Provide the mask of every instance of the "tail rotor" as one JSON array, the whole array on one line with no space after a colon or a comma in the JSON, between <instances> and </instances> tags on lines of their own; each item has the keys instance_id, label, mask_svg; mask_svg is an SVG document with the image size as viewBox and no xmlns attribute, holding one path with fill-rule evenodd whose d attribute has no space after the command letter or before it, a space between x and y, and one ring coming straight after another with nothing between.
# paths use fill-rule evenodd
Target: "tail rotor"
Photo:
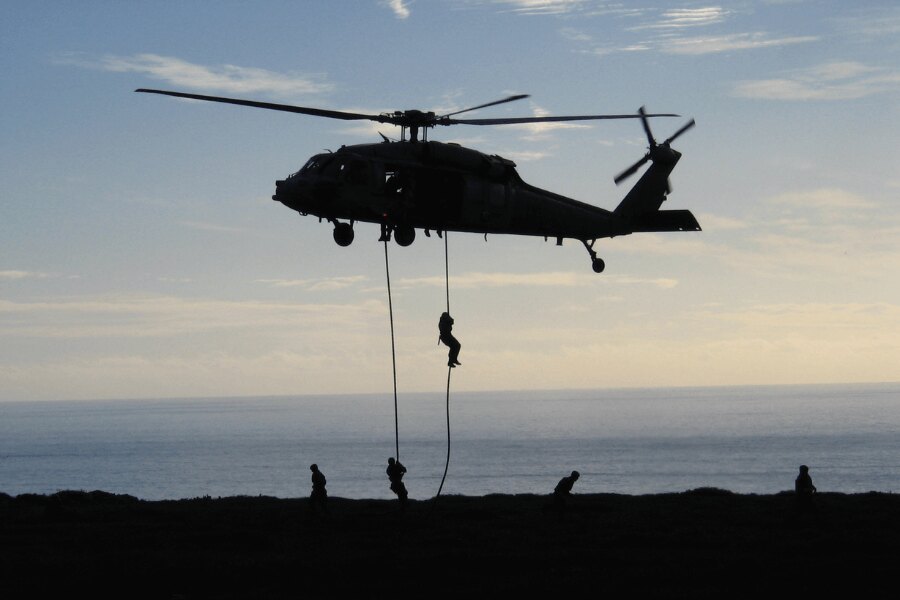
<instances>
[{"instance_id":1,"label":"tail rotor","mask_svg":"<svg viewBox=\"0 0 900 600\"><path fill-rule=\"evenodd\" d=\"M642 106L638 111L648 142L648 151L644 156L628 168L617 175L613 180L617 185L638 171L643 165L652 160L663 159L667 157L671 157L673 152L670 148L670 144L677 138L695 125L695 120L692 119L678 130L661 144L658 145L652 134L644 107Z\"/></svg>"}]
</instances>

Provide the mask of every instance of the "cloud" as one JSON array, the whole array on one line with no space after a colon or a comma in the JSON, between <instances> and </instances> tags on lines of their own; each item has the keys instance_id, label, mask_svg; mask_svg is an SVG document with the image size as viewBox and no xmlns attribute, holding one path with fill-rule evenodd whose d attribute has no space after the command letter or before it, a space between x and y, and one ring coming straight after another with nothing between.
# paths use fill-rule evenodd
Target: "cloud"
<instances>
[{"instance_id":1,"label":"cloud","mask_svg":"<svg viewBox=\"0 0 900 600\"><path fill-rule=\"evenodd\" d=\"M577 42L592 42L593 40L592 36L580 30L573 28L564 28L559 31L561 35L570 41Z\"/></svg>"},{"instance_id":2,"label":"cloud","mask_svg":"<svg viewBox=\"0 0 900 600\"><path fill-rule=\"evenodd\" d=\"M545 151L509 151L500 153L505 158L510 159L517 163L541 160L550 156L553 156L553 153Z\"/></svg>"},{"instance_id":3,"label":"cloud","mask_svg":"<svg viewBox=\"0 0 900 600\"><path fill-rule=\"evenodd\" d=\"M310 291L332 291L344 289L369 280L367 276L358 275L354 276L336 277L316 280L310 279L295 279L291 280L283 279L261 279L256 281L260 283L264 283L276 288L291 287L300 287Z\"/></svg>"},{"instance_id":4,"label":"cloud","mask_svg":"<svg viewBox=\"0 0 900 600\"><path fill-rule=\"evenodd\" d=\"M900 7L896 6L868 7L862 8L861 4L861 10L855 15L842 15L839 19L835 19L835 25L849 35L856 39L862 36L866 38L865 43L880 41L876 39L885 36L894 36L900 32Z\"/></svg>"},{"instance_id":5,"label":"cloud","mask_svg":"<svg viewBox=\"0 0 900 600\"><path fill-rule=\"evenodd\" d=\"M0 301L0 316L11 318L0 320L0 336L50 338L143 338L187 335L205 332L244 330L252 331L327 330L346 327L359 328L375 314L382 315L386 310L382 303L374 300L351 304L283 303L250 300L240 301L140 295L132 296L105 296L30 302Z\"/></svg>"},{"instance_id":6,"label":"cloud","mask_svg":"<svg viewBox=\"0 0 900 600\"><path fill-rule=\"evenodd\" d=\"M847 189L823 187L781 193L760 200L750 216L732 224L730 218L721 223L712 215L700 215L699 219L705 230L702 240L713 240L703 252L734 271L755 277L824 282L836 278L841 281L851 272L856 281L884 279L884 274L900 270L900 220L882 207L884 203ZM663 250L666 246L661 243L648 249L648 235L635 238L628 251ZM672 252L678 252L678 239Z\"/></svg>"},{"instance_id":7,"label":"cloud","mask_svg":"<svg viewBox=\"0 0 900 600\"><path fill-rule=\"evenodd\" d=\"M687 37L675 37L661 41L660 50L666 53L688 55L700 55L734 51L774 47L812 42L820 39L815 36L798 36L774 38L763 32L753 32L722 35Z\"/></svg>"},{"instance_id":8,"label":"cloud","mask_svg":"<svg viewBox=\"0 0 900 600\"><path fill-rule=\"evenodd\" d=\"M381 140L380 133L394 140L399 140L401 136L401 127L386 123L379 123L374 121L362 120L342 125L336 129L342 135L352 136L369 140ZM349 110L346 112L358 112L366 114L379 114L387 111L359 111Z\"/></svg>"},{"instance_id":9,"label":"cloud","mask_svg":"<svg viewBox=\"0 0 900 600\"><path fill-rule=\"evenodd\" d=\"M630 254L640 254L666 256L717 256L726 249L718 245L712 244L700 233L693 233L684 232L677 236L669 234L642 233L638 235L633 235L616 247L617 251Z\"/></svg>"},{"instance_id":10,"label":"cloud","mask_svg":"<svg viewBox=\"0 0 900 600\"><path fill-rule=\"evenodd\" d=\"M645 29L679 29L712 25L724 21L729 12L721 7L715 6L694 9L686 8L680 8L665 10L657 21L639 25L629 28L633 31Z\"/></svg>"},{"instance_id":11,"label":"cloud","mask_svg":"<svg viewBox=\"0 0 900 600\"><path fill-rule=\"evenodd\" d=\"M0 280L11 280L34 279L41 279L51 277L50 274L40 272L16 270L4 270L0 272Z\"/></svg>"},{"instance_id":12,"label":"cloud","mask_svg":"<svg viewBox=\"0 0 900 600\"><path fill-rule=\"evenodd\" d=\"M584 7L586 4L585 0L489 0L491 4L502 5L511 7L509 11L523 15L555 15L571 13Z\"/></svg>"},{"instance_id":13,"label":"cloud","mask_svg":"<svg viewBox=\"0 0 900 600\"><path fill-rule=\"evenodd\" d=\"M450 277L450 286L455 289L469 289L511 287L583 287L601 285L649 285L665 289L677 286L677 280L665 278L655 278L651 279L622 276L606 276L600 279L594 273L571 272L505 273L470 272L462 275ZM424 277L420 278L405 278L394 282L394 288L405 289L420 287L444 287L446 280L442 277Z\"/></svg>"},{"instance_id":14,"label":"cloud","mask_svg":"<svg viewBox=\"0 0 900 600\"><path fill-rule=\"evenodd\" d=\"M539 122L535 123L511 124L509 128L526 132L521 138L528 141L543 141L554 131L568 129L590 129L591 125L582 123L564 122ZM532 112L534 117L541 117L552 116L549 111L533 103L532 104Z\"/></svg>"},{"instance_id":15,"label":"cloud","mask_svg":"<svg viewBox=\"0 0 900 600\"><path fill-rule=\"evenodd\" d=\"M22 400L23 390L28 390L29 399L89 399L217 397L280 395L303 393L334 393L334 382L349 392L370 392L387 387L383 381L384 366L368 353L365 335L357 337L349 336L342 340L350 350L342 351L329 346L324 338L292 348L283 348L247 353L231 350L217 350L198 352L176 348L162 356L131 352L112 355L89 355L77 357L56 357L24 365L0 365L0 398ZM348 363L359 366L353 378L346 377Z\"/></svg>"},{"instance_id":16,"label":"cloud","mask_svg":"<svg viewBox=\"0 0 900 600\"><path fill-rule=\"evenodd\" d=\"M887 303L786 303L758 305L744 309L702 311L698 318L726 321L742 326L746 330L776 333L781 330L802 331L815 337L829 337L828 332L846 332L856 335L879 333L886 335L892 330L900 331L897 325L885 328L886 323L900 323L900 306Z\"/></svg>"},{"instance_id":17,"label":"cloud","mask_svg":"<svg viewBox=\"0 0 900 600\"><path fill-rule=\"evenodd\" d=\"M820 65L812 68L807 71L807 76L812 79L816 79L824 81L834 81L862 76L877 71L877 68L867 66L861 63L853 61L836 61Z\"/></svg>"},{"instance_id":18,"label":"cloud","mask_svg":"<svg viewBox=\"0 0 900 600\"><path fill-rule=\"evenodd\" d=\"M876 207L875 203L855 193L846 190L835 188L821 188L813 190L783 193L772 197L766 200L771 204L803 208L803 209L812 208L821 210L828 209L841 209L852 210Z\"/></svg>"},{"instance_id":19,"label":"cloud","mask_svg":"<svg viewBox=\"0 0 900 600\"><path fill-rule=\"evenodd\" d=\"M857 99L881 93L900 91L900 71L868 66L855 61L836 61L789 73L784 77L759 80L750 80L739 82L734 86L732 94L737 97L756 99L794 101Z\"/></svg>"},{"instance_id":20,"label":"cloud","mask_svg":"<svg viewBox=\"0 0 900 600\"><path fill-rule=\"evenodd\" d=\"M403 0L382 0L382 4L390 9L398 19L404 20L408 18L411 14L406 2Z\"/></svg>"},{"instance_id":21,"label":"cloud","mask_svg":"<svg viewBox=\"0 0 900 600\"><path fill-rule=\"evenodd\" d=\"M698 213L696 217L705 231L737 230L747 228L749 225L743 220L715 215L708 213Z\"/></svg>"},{"instance_id":22,"label":"cloud","mask_svg":"<svg viewBox=\"0 0 900 600\"><path fill-rule=\"evenodd\" d=\"M563 37L582 47L581 52L600 56L628 52L654 51L679 55L699 55L774 47L812 42L820 39L815 36L775 36L763 31L724 33L715 33L704 35L684 35L688 32L726 23L736 12L717 6L709 6L697 8L680 8L661 10L645 10L636 12L614 13L618 17L626 16L636 23L620 29L633 35L645 35L644 39L631 39L612 44L605 41L597 41L582 30L573 28L564 28L560 32Z\"/></svg>"},{"instance_id":23,"label":"cloud","mask_svg":"<svg viewBox=\"0 0 900 600\"><path fill-rule=\"evenodd\" d=\"M99 57L78 53L66 53L56 57L55 63L118 73L138 73L180 88L221 92L233 94L270 94L280 96L300 96L332 92L333 85L324 80L323 76L294 73L284 74L259 68L230 65L207 66L193 63L174 57L147 53L128 56L107 55Z\"/></svg>"}]
</instances>

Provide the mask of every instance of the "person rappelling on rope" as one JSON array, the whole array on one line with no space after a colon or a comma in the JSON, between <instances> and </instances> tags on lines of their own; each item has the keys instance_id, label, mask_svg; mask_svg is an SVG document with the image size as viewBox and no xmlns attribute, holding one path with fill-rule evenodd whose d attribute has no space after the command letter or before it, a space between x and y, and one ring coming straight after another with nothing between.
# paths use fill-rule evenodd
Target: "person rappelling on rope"
<instances>
[{"instance_id":1,"label":"person rappelling on rope","mask_svg":"<svg viewBox=\"0 0 900 600\"><path fill-rule=\"evenodd\" d=\"M398 461L391 457L388 460L388 465L386 472L390 482L390 489L397 495L400 502L400 509L405 511L408 495L408 493L402 481L402 479L406 472L406 468Z\"/></svg>"},{"instance_id":2,"label":"person rappelling on rope","mask_svg":"<svg viewBox=\"0 0 900 600\"><path fill-rule=\"evenodd\" d=\"M448 362L448 366L454 368L461 364L458 360L458 356L461 348L461 344L452 334L452 328L455 320L450 316L448 312L443 312L439 321L439 343L442 343L449 347Z\"/></svg>"}]
</instances>

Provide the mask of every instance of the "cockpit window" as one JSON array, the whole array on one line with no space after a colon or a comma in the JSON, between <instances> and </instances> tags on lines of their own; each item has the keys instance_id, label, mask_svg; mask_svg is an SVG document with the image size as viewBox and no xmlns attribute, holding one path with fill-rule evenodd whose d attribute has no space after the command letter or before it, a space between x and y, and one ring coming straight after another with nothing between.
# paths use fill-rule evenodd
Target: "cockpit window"
<instances>
[{"instance_id":1,"label":"cockpit window","mask_svg":"<svg viewBox=\"0 0 900 600\"><path fill-rule=\"evenodd\" d=\"M308 160L306 164L300 169L299 173L314 173L319 172L330 162L331 158L329 155L316 155Z\"/></svg>"}]
</instances>

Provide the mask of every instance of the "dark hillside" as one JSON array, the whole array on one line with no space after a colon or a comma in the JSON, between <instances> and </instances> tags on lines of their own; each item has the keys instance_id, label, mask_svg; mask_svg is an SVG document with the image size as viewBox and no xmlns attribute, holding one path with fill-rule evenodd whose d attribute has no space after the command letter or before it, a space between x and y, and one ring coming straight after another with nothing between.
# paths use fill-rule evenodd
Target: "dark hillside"
<instances>
[{"instance_id":1,"label":"dark hillside","mask_svg":"<svg viewBox=\"0 0 900 600\"><path fill-rule=\"evenodd\" d=\"M5 597L71 596L180 598L317 597L348 592L376 598L404 593L427 597L501 592L551 594L567 591L664 594L669 597L744 596L790 592L870 593L894 591L900 555L900 497L892 494L818 494L815 514L797 514L793 495L739 495L707 488L684 493L642 496L586 495L574 497L565 516L544 509L548 499L536 496L441 497L433 508L431 502L412 502L404 515L390 501L329 499L329 516L312 515L305 499L242 497L153 502L99 492L62 492L49 496L0 496L0 569Z\"/></svg>"}]
</instances>

